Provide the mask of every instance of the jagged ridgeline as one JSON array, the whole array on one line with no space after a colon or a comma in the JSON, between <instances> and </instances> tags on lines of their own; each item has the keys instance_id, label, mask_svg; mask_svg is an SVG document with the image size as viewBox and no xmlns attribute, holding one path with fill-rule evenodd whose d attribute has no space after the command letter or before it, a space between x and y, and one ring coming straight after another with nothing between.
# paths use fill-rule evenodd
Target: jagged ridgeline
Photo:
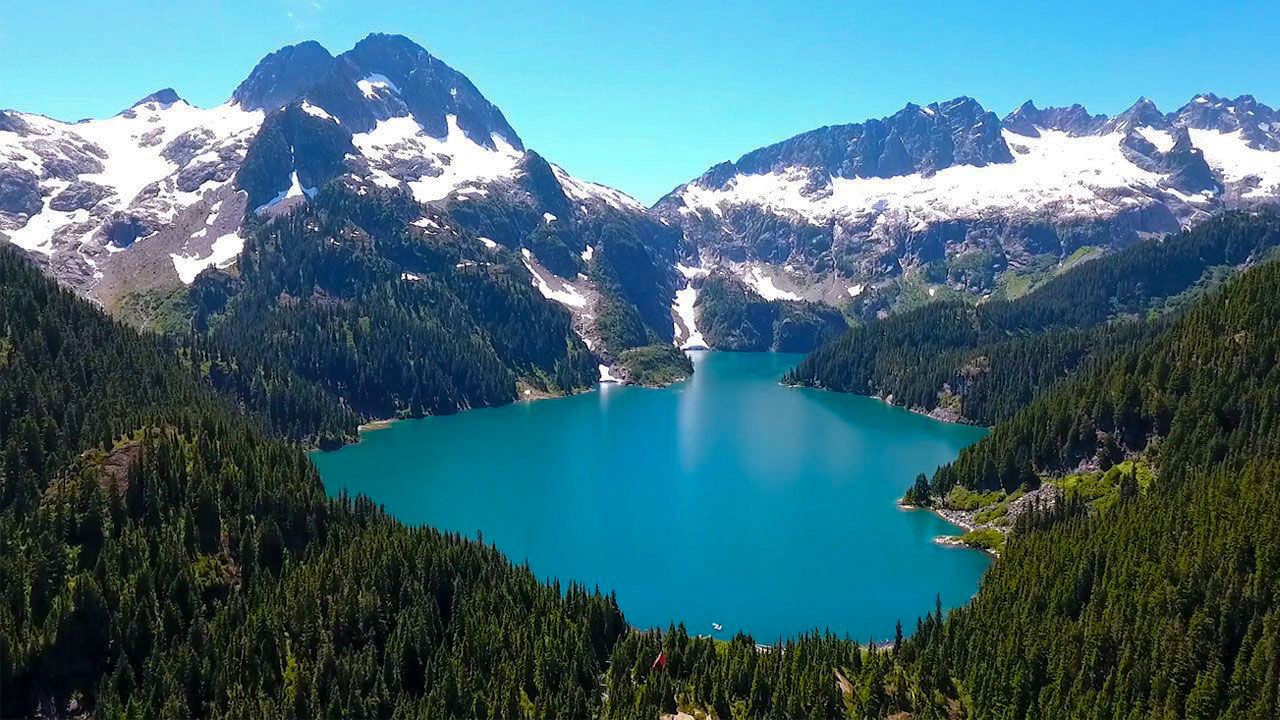
<instances>
[{"instance_id":1,"label":"jagged ridgeline","mask_svg":"<svg viewBox=\"0 0 1280 720\"><path fill-rule=\"evenodd\" d=\"M891 116L817 128L744 154L735 162L722 162L663 197L652 210L682 230L705 265L732 266L744 280L764 280L796 299L821 300L867 320L941 298L1017 297L1078 261L1204 222L1226 210L1273 206L1280 191L1280 114L1248 95L1230 99L1201 93L1173 112L1163 112L1145 97L1115 117L1091 114L1081 106L1040 108L1029 102L1002 118L969 96L923 105L909 104Z\"/></svg>"},{"instance_id":2,"label":"jagged ridgeline","mask_svg":"<svg viewBox=\"0 0 1280 720\"><path fill-rule=\"evenodd\" d=\"M1030 401L1034 394L1064 379L1083 366L1095 366L1120 351L1149 343L1182 309L1236 271L1238 267L1269 258L1280 243L1280 217L1272 211L1227 213L1194 228L1162 239L1143 242L1106 257L1080 264L1034 291L1014 301L995 300L974 306L960 302L940 302L856 328L815 352L788 375L787 382L890 398L894 403L950 419L989 425L1008 418Z\"/></svg>"},{"instance_id":3,"label":"jagged ridgeline","mask_svg":"<svg viewBox=\"0 0 1280 720\"><path fill-rule=\"evenodd\" d=\"M17 252L0 247L0 678L0 716L73 715L160 717L218 716L389 717L394 714L439 717L585 717L599 711L597 678L625 624L612 598L578 588L544 584L488 546L424 528L407 529L364 500L328 499L312 465L297 446L271 438L229 402L195 381L170 342L136 333L51 282Z\"/></svg>"}]
</instances>

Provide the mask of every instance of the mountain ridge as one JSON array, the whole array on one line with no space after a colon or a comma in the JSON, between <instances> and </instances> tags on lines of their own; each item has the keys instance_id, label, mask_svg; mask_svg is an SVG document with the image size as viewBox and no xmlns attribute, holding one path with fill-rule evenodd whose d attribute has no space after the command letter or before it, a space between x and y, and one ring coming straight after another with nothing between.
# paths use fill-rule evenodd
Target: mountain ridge
<instances>
[{"instance_id":1,"label":"mountain ridge","mask_svg":"<svg viewBox=\"0 0 1280 720\"><path fill-rule=\"evenodd\" d=\"M1036 280L1080 250L1104 252L1194 225L1223 210L1280 204L1280 114L1248 94L1231 99L1203 92L1168 114L1144 97L1116 116L1094 115L1081 105L1039 108L1030 100L1001 119L968 96L922 106L911 102L893 115L860 123L821 127L745 153L735 162L720 163L659 199L652 211L685 232L691 262L734 267L742 277L760 273L797 298L850 307L853 314L873 318L897 309L918 285L975 300L999 291L1008 277Z\"/></svg>"},{"instance_id":2,"label":"mountain ridge","mask_svg":"<svg viewBox=\"0 0 1280 720\"><path fill-rule=\"evenodd\" d=\"M1029 100L1002 118L970 96L906 106L887 117L812 129L716 165L647 208L622 192L575 178L525 145L503 114L463 75L403 35L372 34L338 55L310 40L265 54L220 106L196 109L170 88L156 91L111 118L68 123L14 111L0 111L0 236L33 253L51 275L111 309L138 295L187 285L204 269L234 266L252 226L288 212L340 177L368 188L399 188L422 204L449 209L446 218L488 241L525 253L531 284L571 311L584 338L598 345L601 288L589 268L606 225L626 225L650 256L645 290L630 287L628 303L644 305L645 335L682 345L700 336L698 292L707 273L723 269L763 301L818 301L860 318L883 316L937 297L982 298L1042 282L1080 253L1103 253L1199 223L1222 210L1280 202L1280 114L1248 95L1226 98L1203 92L1168 114L1144 97L1115 116L1091 114L1083 105L1039 107Z\"/></svg>"}]
</instances>

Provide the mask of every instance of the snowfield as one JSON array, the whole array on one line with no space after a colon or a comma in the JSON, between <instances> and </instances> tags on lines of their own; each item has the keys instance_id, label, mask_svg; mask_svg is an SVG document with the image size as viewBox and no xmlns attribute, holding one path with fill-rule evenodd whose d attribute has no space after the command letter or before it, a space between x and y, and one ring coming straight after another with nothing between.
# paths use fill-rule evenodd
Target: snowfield
<instances>
[{"instance_id":1,"label":"snowfield","mask_svg":"<svg viewBox=\"0 0 1280 720\"><path fill-rule=\"evenodd\" d=\"M424 174L407 183L415 199L422 203L442 200L455 190L467 184L481 184L514 177L522 154L497 133L490 137L496 148L488 148L468 138L458 125L456 114L447 116L447 137L441 140L427 135L413 117L408 115L379 121L372 131L352 135L353 143L370 162L374 171L373 182L390 187L398 186L400 182L390 171L398 165L408 166L425 158L433 161L433 166L440 174L433 176Z\"/></svg>"},{"instance_id":2,"label":"snowfield","mask_svg":"<svg viewBox=\"0 0 1280 720\"><path fill-rule=\"evenodd\" d=\"M191 257L178 254L171 254L171 259L181 281L185 284L191 284L202 270L211 266L224 267L234 260L243 249L244 239L236 233L230 233L213 240L211 253L204 257Z\"/></svg>"},{"instance_id":3,"label":"snowfield","mask_svg":"<svg viewBox=\"0 0 1280 720\"><path fill-rule=\"evenodd\" d=\"M181 209L197 203L207 191L231 182L230 175L223 180L210 179L189 190L179 189L176 176L184 169L218 163L224 151L242 161L247 143L263 120L261 111L247 112L230 103L203 110L181 101L166 104L155 101L140 104L110 118L67 123L37 115L14 113L33 131L26 136L0 131L0 162L32 172L43 178L41 188L46 191L43 208L21 227L8 231L11 241L26 250L48 254L54 251L54 233L63 229L73 232L79 243L89 242L108 214L140 205L150 221L161 223L171 221ZM60 210L50 206L53 199L71 183L65 179L68 166L75 171L75 181L95 184L111 191L91 208ZM179 145L193 148L185 152L174 151Z\"/></svg>"},{"instance_id":4,"label":"snowfield","mask_svg":"<svg viewBox=\"0 0 1280 720\"><path fill-rule=\"evenodd\" d=\"M811 170L800 166L764 174L739 174L722 188L708 188L694 181L681 189L679 214L709 214L721 219L734 206L753 206L791 220L821 227L836 219L875 225L887 221L919 231L938 221L962 219L979 220L1012 213L1063 220L1104 217L1157 202L1151 195L1169 194L1186 202L1205 204L1213 195L1190 195L1160 186L1167 176L1140 168L1128 159L1120 147L1125 133L1077 136L1054 130L1040 130L1040 137L1029 137L1006 130L1001 130L1014 162L981 166L956 165L929 175L919 173L888 178L832 178L814 188ZM1280 152L1249 148L1239 131L1228 133L1212 130L1189 129L1193 145L1203 151L1207 163L1230 185L1249 182L1241 196L1248 199L1276 198L1280 193ZM1170 150L1174 141L1169 131L1140 126L1136 131L1163 152Z\"/></svg>"},{"instance_id":5,"label":"snowfield","mask_svg":"<svg viewBox=\"0 0 1280 720\"><path fill-rule=\"evenodd\" d=\"M681 349L692 349L707 348L708 346L701 332L696 328L696 317L695 306L697 299L697 289L689 285L675 293L675 301L673 310L681 322L676 325L677 342ZM680 337L684 338L681 343Z\"/></svg>"}]
</instances>

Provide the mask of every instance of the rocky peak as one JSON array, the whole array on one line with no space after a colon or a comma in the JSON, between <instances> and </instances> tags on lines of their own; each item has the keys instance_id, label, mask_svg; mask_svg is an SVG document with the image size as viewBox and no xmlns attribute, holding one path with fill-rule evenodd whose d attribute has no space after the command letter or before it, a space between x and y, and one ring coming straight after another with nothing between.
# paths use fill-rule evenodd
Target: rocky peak
<instances>
[{"instance_id":1,"label":"rocky peak","mask_svg":"<svg viewBox=\"0 0 1280 720\"><path fill-rule=\"evenodd\" d=\"M720 187L737 173L757 174L781 171L806 171L819 177L894 177L918 172L928 174L956 165L982 166L991 163L1012 162L1012 156L1000 133L1000 120L970 97L960 97L949 101L922 106L910 104L891 116L855 124L823 127L749 153L730 166L715 166L702 179Z\"/></svg>"},{"instance_id":2,"label":"rocky peak","mask_svg":"<svg viewBox=\"0 0 1280 720\"><path fill-rule=\"evenodd\" d=\"M0 110L0 132L10 132L22 136L29 134L30 128L28 124L15 112Z\"/></svg>"},{"instance_id":3,"label":"rocky peak","mask_svg":"<svg viewBox=\"0 0 1280 720\"><path fill-rule=\"evenodd\" d=\"M1091 115L1083 105L1076 104L1066 107L1057 107L1037 108L1032 101L1028 100L1016 110L1005 117L1001 124L1010 131L1029 137L1039 137L1038 129L1061 131L1073 136L1093 134L1107 119L1105 115Z\"/></svg>"},{"instance_id":4,"label":"rocky peak","mask_svg":"<svg viewBox=\"0 0 1280 720\"><path fill-rule=\"evenodd\" d=\"M1166 129L1170 127L1170 119L1158 109L1154 102L1145 97L1141 97L1126 110L1105 122L1099 129L1100 133L1123 132L1135 127L1152 127L1158 129Z\"/></svg>"},{"instance_id":5,"label":"rocky peak","mask_svg":"<svg viewBox=\"0 0 1280 720\"><path fill-rule=\"evenodd\" d=\"M1002 126L1014 133L1028 137L1040 137L1037 127L1041 118L1041 112L1031 100L1027 100L1018 108L1006 116L1002 121Z\"/></svg>"},{"instance_id":6,"label":"rocky peak","mask_svg":"<svg viewBox=\"0 0 1280 720\"><path fill-rule=\"evenodd\" d=\"M150 103L154 103L166 107L177 102L186 102L171 88L163 88L139 100L132 105L131 108Z\"/></svg>"},{"instance_id":7,"label":"rocky peak","mask_svg":"<svg viewBox=\"0 0 1280 720\"><path fill-rule=\"evenodd\" d=\"M264 57L232 94L232 100L247 110L263 110L268 113L275 111L300 96L303 92L333 71L334 59L328 50L315 41L307 41L296 45L287 46Z\"/></svg>"},{"instance_id":8,"label":"rocky peak","mask_svg":"<svg viewBox=\"0 0 1280 720\"><path fill-rule=\"evenodd\" d=\"M497 135L517 149L523 149L520 139L498 108L488 101L464 75L433 56L416 43L401 35L371 34L337 59L348 81L352 81L367 101L385 100L389 105L399 105L403 110L387 116L412 114L428 135L444 139L448 133L448 117L453 115L460 130L472 141L486 147L494 147L493 135Z\"/></svg>"},{"instance_id":9,"label":"rocky peak","mask_svg":"<svg viewBox=\"0 0 1280 720\"><path fill-rule=\"evenodd\" d=\"M450 117L470 140L485 147L495 148L495 134L515 149L524 149L518 136L495 106L488 102L466 77L431 55L425 49L402 35L371 34L335 58L325 48L311 41L277 50L262 60L231 97L245 109L262 109L269 114L300 98L326 111L353 133L369 132L382 120L411 115L427 135L443 140L450 132Z\"/></svg>"},{"instance_id":10,"label":"rocky peak","mask_svg":"<svg viewBox=\"0 0 1280 720\"><path fill-rule=\"evenodd\" d=\"M1177 122L1193 129L1214 130L1226 133L1240 131L1245 142L1252 148L1280 152L1280 113L1261 103L1249 95L1242 95L1234 99L1222 98L1212 93L1205 93L1196 96L1175 113Z\"/></svg>"},{"instance_id":11,"label":"rocky peak","mask_svg":"<svg viewBox=\"0 0 1280 720\"><path fill-rule=\"evenodd\" d=\"M1184 192L1218 191L1220 187L1205 159L1202 151L1194 146L1187 128L1183 125L1178 125L1170 131L1175 143L1161 158L1162 169L1170 175L1168 184Z\"/></svg>"}]
</instances>

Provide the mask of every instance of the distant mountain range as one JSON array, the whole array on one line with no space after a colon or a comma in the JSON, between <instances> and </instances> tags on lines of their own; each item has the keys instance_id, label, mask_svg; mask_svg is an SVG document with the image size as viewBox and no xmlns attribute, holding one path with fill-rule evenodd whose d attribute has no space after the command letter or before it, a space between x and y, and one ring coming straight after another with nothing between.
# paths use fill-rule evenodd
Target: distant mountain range
<instances>
[{"instance_id":1,"label":"distant mountain range","mask_svg":"<svg viewBox=\"0 0 1280 720\"><path fill-rule=\"evenodd\" d=\"M425 234L458 230L476 242L518 253L543 297L567 307L581 336L599 350L600 279L588 270L606 227L625 226L645 248L644 268L619 280L652 338L689 347L706 342L699 319L707 310L699 292L709 274L720 276L764 303L816 301L869 317L939 296L1016 295L1082 257L1195 224L1221 210L1280 202L1280 114L1248 96L1226 99L1205 93L1167 115L1145 98L1117 117L1090 114L1081 106L1040 109L1029 101L1002 120L970 97L906 108L887 118L814 130L715 166L647 208L620 191L577 179L526 147L507 119L466 77L401 35L371 35L337 57L314 41L286 47L264 57L222 106L194 108L170 88L154 93L111 118L68 123L14 110L0 111L0 237L26 249L63 283L111 308L136 295L191 283L203 269L233 266L248 233L338 180L352 189L398 188L425 207L418 226ZM738 327L731 309L714 310L719 327ZM757 317L797 317L797 311L777 310ZM768 343L768 326L750 332ZM742 337L736 328L711 337ZM775 332L773 346L792 342Z\"/></svg>"},{"instance_id":2,"label":"distant mountain range","mask_svg":"<svg viewBox=\"0 0 1280 720\"><path fill-rule=\"evenodd\" d=\"M1232 100L1205 93L1168 115L1144 98L1116 117L1089 114L1082 106L1040 109L1029 101L1001 120L970 97L922 106L910 104L890 117L857 124L821 128L748 153L735 163L722 163L658 201L654 211L682 229L705 263L782 265L787 270L771 279L785 293L835 303L852 296L879 310L893 297L875 298L877 290L899 290L897 280L922 273L932 295L942 288L981 295L992 292L1004 272L1050 268L1083 248L1104 250L1197 223L1219 210L1275 203L1280 197L1280 114L1247 95Z\"/></svg>"}]
</instances>

